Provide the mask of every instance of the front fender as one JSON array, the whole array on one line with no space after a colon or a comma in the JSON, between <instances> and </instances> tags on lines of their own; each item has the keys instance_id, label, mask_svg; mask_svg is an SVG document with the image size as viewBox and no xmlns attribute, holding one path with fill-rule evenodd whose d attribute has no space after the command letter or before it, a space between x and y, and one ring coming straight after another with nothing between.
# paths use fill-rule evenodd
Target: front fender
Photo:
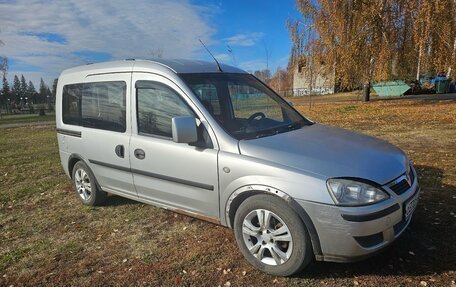
<instances>
[{"instance_id":1,"label":"front fender","mask_svg":"<svg viewBox=\"0 0 456 287\"><path fill-rule=\"evenodd\" d=\"M229 153L220 151L219 154L219 168L220 212L221 223L227 223L226 214L226 208L228 200L232 197L233 193L242 188L250 186L263 186L285 192L292 198L321 203L326 204L334 204L334 203L327 190L325 177L315 174L308 174L296 169L288 167L261 159L238 154Z\"/></svg>"}]
</instances>

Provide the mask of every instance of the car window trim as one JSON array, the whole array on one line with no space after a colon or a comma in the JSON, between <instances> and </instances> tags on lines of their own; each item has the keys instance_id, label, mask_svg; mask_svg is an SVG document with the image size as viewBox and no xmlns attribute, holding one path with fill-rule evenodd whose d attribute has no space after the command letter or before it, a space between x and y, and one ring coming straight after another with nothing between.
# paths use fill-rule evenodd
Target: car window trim
<instances>
[{"instance_id":1,"label":"car window trim","mask_svg":"<svg viewBox=\"0 0 456 287\"><path fill-rule=\"evenodd\" d=\"M213 141L207 129L203 124L197 112L189 105L185 99L182 94L172 87L164 83L158 81L150 80L136 80L134 85L135 89L136 115L136 125L137 135L161 139L166 140L173 141L172 136L170 137L162 136L154 134L139 131L139 112L138 103L139 105L138 96L138 89L149 89L146 87L142 88L142 87L137 88L137 83L140 81L145 81L159 84L168 88L175 93L188 108L193 114L193 115L200 123L209 135L208 139L210 140L211 149L214 149ZM196 127L199 128L199 126Z\"/></svg>"},{"instance_id":2,"label":"car window trim","mask_svg":"<svg viewBox=\"0 0 456 287\"><path fill-rule=\"evenodd\" d=\"M193 111L198 111L194 114L196 114L198 119L202 122L204 118L204 122L208 125L204 127L207 131L212 144L212 149L220 149L219 141L216 133L212 125L219 126L211 114L205 114L205 109L203 106L202 108L198 106L200 102L198 98L184 80L177 74L176 74L182 83L177 84L176 80L171 78L166 75L155 72L144 70L142 69L132 70L132 78L130 82L132 86L131 85L131 89L135 88L133 80L134 75L142 74L146 74L156 76L164 79L172 83L177 89L173 88L173 90L177 91L180 96L187 99L189 103L194 106ZM185 91L182 86L184 86L190 91L188 92ZM137 101L135 96L136 106L136 114L137 112ZM215 122L214 124L210 124L213 119ZM147 80L152 81L157 82L157 80ZM196 97L196 101L192 98L192 97ZM166 84L164 85L171 86ZM137 81L141 79L137 79ZM133 95L130 96L133 97Z\"/></svg>"},{"instance_id":3,"label":"car window trim","mask_svg":"<svg viewBox=\"0 0 456 287\"><path fill-rule=\"evenodd\" d=\"M61 104L62 112L62 121L64 125L75 126L86 129L93 129L98 130L118 133L123 134L127 133L128 128L127 116L125 119L124 130L122 131L106 129L95 127L84 126L82 114L82 103L83 97L87 84L100 83L118 82L122 82L125 86L124 96L125 100L125 110L127 110L127 103L128 97L127 92L128 82L125 80L104 80L102 81L87 81L67 84L62 87L62 92L67 87L75 85L82 85L81 92L78 101L79 107L78 112L78 116L79 124L65 123L63 115L64 110L64 106L63 93L62 96L62 106ZM113 74L111 73L105 73L108 74Z\"/></svg>"}]
</instances>

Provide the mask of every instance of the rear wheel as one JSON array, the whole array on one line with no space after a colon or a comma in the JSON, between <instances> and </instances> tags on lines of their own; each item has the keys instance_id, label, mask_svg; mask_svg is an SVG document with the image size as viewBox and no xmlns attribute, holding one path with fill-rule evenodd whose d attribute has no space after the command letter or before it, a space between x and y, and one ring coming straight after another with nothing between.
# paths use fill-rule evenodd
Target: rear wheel
<instances>
[{"instance_id":1,"label":"rear wheel","mask_svg":"<svg viewBox=\"0 0 456 287\"><path fill-rule=\"evenodd\" d=\"M236 239L239 247L245 258L254 266L258 269L270 274L280 276L288 276L297 273L309 264L313 257L311 242L307 231L299 216L281 199L274 196L262 194L250 197L241 204L236 213L234 223L234 230Z\"/></svg>"},{"instance_id":2,"label":"rear wheel","mask_svg":"<svg viewBox=\"0 0 456 287\"><path fill-rule=\"evenodd\" d=\"M80 161L74 165L73 172L73 180L76 192L79 198L83 204L92 206L99 205L105 201L107 196L107 193L98 188L94 176L88 167L84 162Z\"/></svg>"}]
</instances>

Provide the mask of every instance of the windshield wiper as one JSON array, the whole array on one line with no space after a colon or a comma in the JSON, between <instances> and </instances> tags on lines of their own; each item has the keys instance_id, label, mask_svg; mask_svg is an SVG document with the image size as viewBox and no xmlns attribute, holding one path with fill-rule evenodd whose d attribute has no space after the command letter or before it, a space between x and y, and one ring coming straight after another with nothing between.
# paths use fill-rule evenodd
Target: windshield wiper
<instances>
[{"instance_id":1,"label":"windshield wiper","mask_svg":"<svg viewBox=\"0 0 456 287\"><path fill-rule=\"evenodd\" d=\"M295 122L284 126L280 126L276 128L270 129L264 131L260 131L255 134L255 138L259 138L267 136L275 135L277 134L286 132L298 129L302 127L302 124L298 122Z\"/></svg>"},{"instance_id":2,"label":"windshield wiper","mask_svg":"<svg viewBox=\"0 0 456 287\"><path fill-rule=\"evenodd\" d=\"M256 133L254 138L259 138L268 136L275 135L279 133L280 133L278 129L272 129L268 130L262 131Z\"/></svg>"},{"instance_id":3,"label":"windshield wiper","mask_svg":"<svg viewBox=\"0 0 456 287\"><path fill-rule=\"evenodd\" d=\"M302 127L303 126L302 124L298 122L294 122L294 123L281 127L281 128L280 132L284 132L298 129Z\"/></svg>"}]
</instances>

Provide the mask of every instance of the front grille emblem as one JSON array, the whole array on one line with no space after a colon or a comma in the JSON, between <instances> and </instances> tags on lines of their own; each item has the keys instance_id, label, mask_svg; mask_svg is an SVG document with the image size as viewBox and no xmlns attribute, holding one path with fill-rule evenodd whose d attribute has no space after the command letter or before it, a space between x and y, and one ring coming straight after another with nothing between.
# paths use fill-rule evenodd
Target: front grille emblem
<instances>
[{"instance_id":1,"label":"front grille emblem","mask_svg":"<svg viewBox=\"0 0 456 287\"><path fill-rule=\"evenodd\" d=\"M411 172L411 171L407 171L409 172L406 172L406 180L410 187L411 185L412 187Z\"/></svg>"}]
</instances>

